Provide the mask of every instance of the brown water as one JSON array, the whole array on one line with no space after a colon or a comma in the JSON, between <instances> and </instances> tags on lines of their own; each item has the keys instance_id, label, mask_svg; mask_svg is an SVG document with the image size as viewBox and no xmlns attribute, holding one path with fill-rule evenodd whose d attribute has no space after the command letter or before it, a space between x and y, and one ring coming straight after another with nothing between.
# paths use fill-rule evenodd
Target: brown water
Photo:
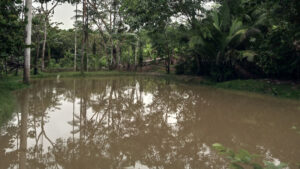
<instances>
[{"instance_id":1,"label":"brown water","mask_svg":"<svg viewBox=\"0 0 300 169\"><path fill-rule=\"evenodd\" d=\"M211 148L213 143L220 143L234 150L246 149L251 153L260 154L262 159L275 163L284 162L289 164L289 168L295 168L300 161L300 136L298 128L300 129L300 102L241 92L236 92L220 90L207 87L176 83L151 77L106 77L104 78L72 79L47 79L35 80L31 88L23 90L17 93L18 105L13 119L0 129L0 168L25 168L29 169L42 168L91 169L146 169L150 168L163 169L171 169L228 168L228 161Z\"/></svg>"}]
</instances>

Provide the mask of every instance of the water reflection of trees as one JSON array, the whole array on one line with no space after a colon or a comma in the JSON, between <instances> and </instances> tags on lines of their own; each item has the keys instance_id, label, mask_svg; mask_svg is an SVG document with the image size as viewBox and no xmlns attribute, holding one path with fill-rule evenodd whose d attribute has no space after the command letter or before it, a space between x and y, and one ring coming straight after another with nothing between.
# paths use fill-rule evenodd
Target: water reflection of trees
<instances>
[{"instance_id":1,"label":"water reflection of trees","mask_svg":"<svg viewBox=\"0 0 300 169\"><path fill-rule=\"evenodd\" d=\"M205 128L201 127L202 123L209 124L200 119L210 110L210 98L216 99L213 92L209 94L205 93L205 98L202 97L205 90L196 92L193 88L187 89L164 80L143 79L132 77L124 78L109 78L84 80L80 79L66 79L59 82L55 80L42 80L35 83L32 88L19 93L21 118L16 118L17 124L13 123L7 125L5 129L1 130L0 159L1 168L9 168L6 166L19 166L24 169L26 163L29 168L63 168L76 169L101 168L105 169L112 168L120 168L132 166L139 162L151 168L209 168L222 168L225 160L211 152L209 146L205 144L207 139L216 140L205 135ZM73 104L73 109L66 113L73 113L73 120L66 122L73 128L68 137L52 140L47 136L47 132L44 127L48 122L52 111L59 108L63 100ZM28 147L26 153L26 136L35 140L35 145ZM50 143L49 149L45 149L44 141ZM4 153L7 148L13 149L10 153ZM79 110L74 109L79 102ZM218 112L213 119L218 120Z\"/></svg>"}]
</instances>

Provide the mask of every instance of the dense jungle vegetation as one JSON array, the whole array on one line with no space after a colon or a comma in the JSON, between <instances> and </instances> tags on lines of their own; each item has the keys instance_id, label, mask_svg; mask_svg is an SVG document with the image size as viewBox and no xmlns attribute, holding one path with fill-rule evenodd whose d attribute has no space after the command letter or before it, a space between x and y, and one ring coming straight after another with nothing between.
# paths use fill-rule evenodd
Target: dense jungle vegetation
<instances>
[{"instance_id":1,"label":"dense jungle vegetation","mask_svg":"<svg viewBox=\"0 0 300 169\"><path fill-rule=\"evenodd\" d=\"M29 69L34 74L46 71L68 71L72 70L84 72L102 70L117 70L146 71L149 65L161 65L167 73L207 76L216 81L223 81L242 78L257 78L300 79L300 45L299 16L300 2L296 0L228 0L211 1L201 0L156 0L152 1L144 0L84 0L80 1L72 0L37 0L33 2L39 7L29 8L32 0L26 0L25 4L20 0L0 0L0 72L2 77L11 73L17 74L23 67L26 71L25 82L29 82ZM51 21L56 6L63 3L71 3L77 7L74 13L74 28L67 30L58 29L59 24ZM24 57L24 49L32 51ZM24 37L31 37L31 41L24 41ZM25 27L31 25L32 20L32 28L26 30Z\"/></svg>"},{"instance_id":2,"label":"dense jungle vegetation","mask_svg":"<svg viewBox=\"0 0 300 169\"><path fill-rule=\"evenodd\" d=\"M53 146L63 147L57 151L53 148L53 155L63 155L60 159L76 159L75 165L89 165L90 159L81 150L81 145L88 145L86 153L90 155L100 144L82 144L82 140L93 143L94 135L112 140L111 148L124 142L133 147L132 154L144 153L154 147L151 142L147 144L139 144L143 150L135 152L137 138L146 138L146 142L157 136L157 147L166 147L170 154L176 152L180 155L170 161L181 165L194 157L193 141L198 148L200 125L205 121L209 123L208 129L214 129L220 122L242 122L230 126L224 123L231 135L233 129L239 129L239 125L251 128L254 132L249 133L241 127L241 137L244 133L251 138L259 138L252 134L259 130L263 131L259 136L271 135L267 140L276 140L275 135L281 135L284 140L293 141L299 138L291 134L299 134L300 123L293 120L298 119L300 107L292 102L288 104L279 100L250 95L241 100L243 93L239 98L213 89L218 88L241 90L300 100L300 0L0 0L0 127L13 118L14 109L20 108L21 122L17 111L18 127L11 131L10 138L0 142L0 155L6 156L5 147L19 141L9 141L13 138L20 138L19 155L20 168L26 168L27 135L36 138L36 147L28 150L37 150L38 141L42 133ZM63 97L66 105L73 104L73 121L65 121L73 126L73 146L65 145L58 138L56 144L47 138L44 127L48 111L60 104ZM256 155L243 150L237 151L227 148L220 143L216 143L211 146L229 160L229 165L233 168L285 168L289 165L279 161L278 165L268 161L256 163ZM59 82L61 77L132 75L142 75L149 74L162 76L165 81L139 81L130 78L96 81L92 78L83 80L78 78L66 83L63 89ZM74 23L72 29L62 29L61 24L53 19L57 7L63 4L71 4L75 9L72 19ZM13 95L12 91L29 86L31 78L56 77L49 81L37 83L18 95ZM169 114L175 115L176 122L179 126L175 133L168 123ZM96 121L87 122L87 111L93 109L95 113ZM114 160L129 152L124 143L124 150L112 154ZM108 123L102 126L102 119L95 127L99 114L105 110L101 119L107 115ZM77 130L80 135L77 147L74 136L76 124L83 128ZM149 106L153 114L147 112L143 99L154 100ZM118 129L123 129L138 132L130 138ZM213 88L192 89L193 84L209 85ZM170 85L171 80L188 82L188 85ZM280 153L284 150L283 144L287 145L294 142L278 142ZM30 119L35 126L35 136L26 130L32 126ZM75 111L76 99L80 108L78 117ZM79 152L69 157L70 151L65 146ZM200 122L203 111L209 118ZM207 132L226 138L221 135L227 132ZM106 129L111 132L112 139L104 134ZM98 164L100 155L96 154L93 160ZM162 164L171 159L166 154L167 160L160 158ZM236 105L240 104L236 112L230 114ZM293 166L300 167L298 161L293 160ZM46 156L47 160L36 160L42 163L47 162L50 156ZM37 127L41 127L41 134L37 136ZM277 118L266 120L275 114ZM292 137L282 134L290 132ZM2 157L2 164L8 160ZM228 108L229 112L223 111L224 107ZM178 110L182 110L182 115L178 115ZM188 151L181 149L187 145ZM108 147L106 142L101 149ZM270 134L271 129L277 134ZM243 108L250 109L245 113ZM12 156L13 161L18 156ZM34 123L40 119L41 123ZM226 128L221 125L220 129ZM269 104L258 104L265 102Z\"/></svg>"}]
</instances>

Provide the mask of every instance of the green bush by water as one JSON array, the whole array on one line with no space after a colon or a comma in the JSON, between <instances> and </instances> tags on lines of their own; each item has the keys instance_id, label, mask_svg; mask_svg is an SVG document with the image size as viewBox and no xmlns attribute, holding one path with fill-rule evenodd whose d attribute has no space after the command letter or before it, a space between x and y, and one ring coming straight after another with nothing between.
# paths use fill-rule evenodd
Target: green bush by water
<instances>
[{"instance_id":1,"label":"green bush by water","mask_svg":"<svg viewBox=\"0 0 300 169\"><path fill-rule=\"evenodd\" d=\"M263 161L263 163L264 164L255 162L255 158L256 159L260 157L259 155L249 153L247 150L241 150L237 152L235 152L232 150L218 143L216 143L212 145L214 149L218 151L218 153L219 153L224 156L229 160L230 164L230 168L235 169L242 169L246 168L259 169L283 169L287 167L288 166L284 163L280 163L279 165L276 165L271 162L267 161Z\"/></svg>"}]
</instances>

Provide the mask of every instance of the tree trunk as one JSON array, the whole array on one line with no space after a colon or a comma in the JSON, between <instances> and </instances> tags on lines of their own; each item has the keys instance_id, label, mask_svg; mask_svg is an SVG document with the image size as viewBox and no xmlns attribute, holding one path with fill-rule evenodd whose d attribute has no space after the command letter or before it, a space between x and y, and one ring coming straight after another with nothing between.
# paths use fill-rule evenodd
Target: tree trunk
<instances>
[{"instance_id":1,"label":"tree trunk","mask_svg":"<svg viewBox=\"0 0 300 169\"><path fill-rule=\"evenodd\" d=\"M30 78L30 66L31 48L30 46L31 44L32 25L32 0L26 0L26 6L27 10L26 15L27 20L26 29L26 38L25 43L26 47L25 49L24 66L24 71L23 82L27 84L29 84Z\"/></svg>"},{"instance_id":2,"label":"tree trunk","mask_svg":"<svg viewBox=\"0 0 300 169\"><path fill-rule=\"evenodd\" d=\"M41 64L42 62L41 69L43 72L45 68L45 52L46 48L47 34L47 19L48 17L46 13L45 12L44 27L44 33L43 31L44 35L43 45L42 52L42 59ZM47 10L47 2L46 4L46 12Z\"/></svg>"},{"instance_id":3,"label":"tree trunk","mask_svg":"<svg viewBox=\"0 0 300 169\"><path fill-rule=\"evenodd\" d=\"M167 75L168 74L170 74L170 61L171 63L170 54L170 50L167 44L167 59L165 60L166 66Z\"/></svg>"},{"instance_id":4,"label":"tree trunk","mask_svg":"<svg viewBox=\"0 0 300 169\"><path fill-rule=\"evenodd\" d=\"M113 50L114 46L112 38L110 38L111 46L111 52L110 50L111 56L110 65L110 69L113 69Z\"/></svg>"},{"instance_id":5,"label":"tree trunk","mask_svg":"<svg viewBox=\"0 0 300 169\"><path fill-rule=\"evenodd\" d=\"M86 31L86 36L85 34L86 38L86 66L85 64L87 73L89 71L88 67L89 59L89 49L88 51L89 47L89 42L88 35L88 31Z\"/></svg>"},{"instance_id":6,"label":"tree trunk","mask_svg":"<svg viewBox=\"0 0 300 169\"><path fill-rule=\"evenodd\" d=\"M120 45L121 44L117 43L116 50L117 60L117 64L116 62L117 66L117 69L119 69L120 61L120 56L121 52Z\"/></svg>"},{"instance_id":7,"label":"tree trunk","mask_svg":"<svg viewBox=\"0 0 300 169\"><path fill-rule=\"evenodd\" d=\"M75 26L75 46L74 50L75 48L74 55L74 70L76 73L76 67L77 53L77 29ZM75 20L75 24L77 24L77 2L76 4L76 9L75 13L76 11Z\"/></svg>"},{"instance_id":8,"label":"tree trunk","mask_svg":"<svg viewBox=\"0 0 300 169\"><path fill-rule=\"evenodd\" d=\"M39 53L40 47L40 43L39 45L40 37L38 33L37 38L37 44L36 55L34 59L34 75L37 75L38 73L38 64L37 66L38 62L38 58L40 51Z\"/></svg>"},{"instance_id":9,"label":"tree trunk","mask_svg":"<svg viewBox=\"0 0 300 169\"><path fill-rule=\"evenodd\" d=\"M88 72L89 54L89 36L88 31L89 27L88 29L89 21L89 5L90 4L86 3L86 26L85 34L86 42L86 71Z\"/></svg>"},{"instance_id":10,"label":"tree trunk","mask_svg":"<svg viewBox=\"0 0 300 169\"><path fill-rule=\"evenodd\" d=\"M140 40L137 40L136 45L135 52L134 65L134 69L136 72L137 68L137 57L139 49L139 44L140 46L139 41Z\"/></svg>"},{"instance_id":11,"label":"tree trunk","mask_svg":"<svg viewBox=\"0 0 300 169\"><path fill-rule=\"evenodd\" d=\"M168 56L166 60L166 64L167 74L170 74L170 55L168 52Z\"/></svg>"},{"instance_id":12,"label":"tree trunk","mask_svg":"<svg viewBox=\"0 0 300 169\"><path fill-rule=\"evenodd\" d=\"M82 16L83 22L83 30L82 45L82 49L81 64L81 72L83 75L84 71L84 58L86 51L85 53L86 43L86 25L85 21L86 17L85 19L86 15L86 0L83 0L83 18Z\"/></svg>"}]
</instances>

